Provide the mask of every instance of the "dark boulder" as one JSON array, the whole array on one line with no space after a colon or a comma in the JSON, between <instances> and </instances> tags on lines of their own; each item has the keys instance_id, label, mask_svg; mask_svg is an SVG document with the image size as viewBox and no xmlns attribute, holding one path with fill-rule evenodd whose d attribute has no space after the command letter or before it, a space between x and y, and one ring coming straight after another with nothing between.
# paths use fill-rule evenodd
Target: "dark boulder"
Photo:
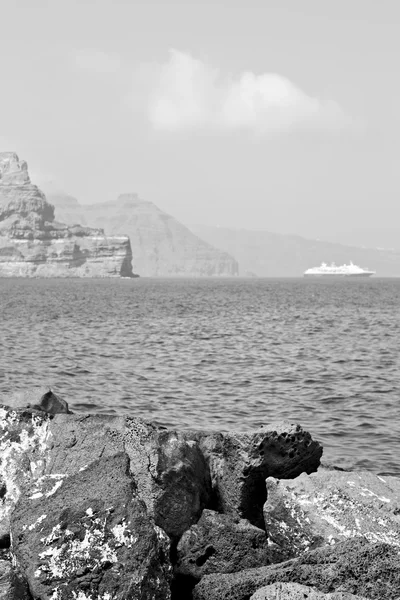
<instances>
[{"instance_id":1,"label":"dark boulder","mask_svg":"<svg viewBox=\"0 0 400 600\"><path fill-rule=\"evenodd\" d=\"M221 574L205 575L195 588L193 595L194 600L247 600L261 587L274 583L301 583L321 592L347 592L374 600L398 600L400 588L400 554L399 549L388 544L371 543L363 538L353 538L330 547L321 547L307 553L300 557L275 565L245 570L231 574Z\"/></svg>"},{"instance_id":2,"label":"dark boulder","mask_svg":"<svg viewBox=\"0 0 400 600\"><path fill-rule=\"evenodd\" d=\"M28 390L17 390L2 396L1 401L7 406L11 408L18 409L22 408L42 411L53 415L61 413L71 414L67 402L61 398L48 388L44 387L35 387Z\"/></svg>"},{"instance_id":3,"label":"dark boulder","mask_svg":"<svg viewBox=\"0 0 400 600\"><path fill-rule=\"evenodd\" d=\"M246 520L218 513L206 509L198 522L182 535L177 548L177 561L175 573L199 580L206 574L215 573L229 573L258 566L269 564L268 540L264 531L252 525Z\"/></svg>"},{"instance_id":4,"label":"dark boulder","mask_svg":"<svg viewBox=\"0 0 400 600\"><path fill-rule=\"evenodd\" d=\"M155 521L170 537L173 541L177 541L183 533L200 518L203 508L210 504L211 482L208 466L196 441L186 439L183 433L161 428L141 420L127 418L124 439L125 449L131 459L131 469L138 487L138 491Z\"/></svg>"},{"instance_id":5,"label":"dark boulder","mask_svg":"<svg viewBox=\"0 0 400 600\"><path fill-rule=\"evenodd\" d=\"M159 528L155 528L143 502L137 497L130 474L128 455L121 453L99 459L77 474L56 480L51 489L47 486L30 495L22 495L12 515L11 526L14 553L17 563L25 574L34 597L67 600L81 597L111 598L115 600L164 600L170 598L169 579L171 569L166 549L166 536Z\"/></svg>"},{"instance_id":6,"label":"dark boulder","mask_svg":"<svg viewBox=\"0 0 400 600\"><path fill-rule=\"evenodd\" d=\"M317 470L323 450L321 445L312 439L310 434L297 425L286 422L279 422L253 432L244 433L234 432L221 433L199 432L190 432L186 434L188 439L193 439L197 441L209 464L213 487L215 508L224 514L233 514L248 519L254 526L265 528L263 517L263 505L266 499L265 479L270 476L280 478L294 478L303 472L310 473Z\"/></svg>"},{"instance_id":7,"label":"dark boulder","mask_svg":"<svg viewBox=\"0 0 400 600\"><path fill-rule=\"evenodd\" d=\"M31 600L31 597L27 583L20 573L19 573L14 569L9 561L0 560L0 600Z\"/></svg>"}]
</instances>

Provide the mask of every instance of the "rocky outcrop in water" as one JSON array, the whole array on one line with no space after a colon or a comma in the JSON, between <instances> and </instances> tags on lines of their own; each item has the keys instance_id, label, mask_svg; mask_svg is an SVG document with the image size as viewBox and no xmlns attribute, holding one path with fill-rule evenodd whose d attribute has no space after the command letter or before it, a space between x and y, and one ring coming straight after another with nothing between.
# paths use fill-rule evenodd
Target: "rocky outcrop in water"
<instances>
[{"instance_id":1,"label":"rocky outcrop in water","mask_svg":"<svg viewBox=\"0 0 400 600\"><path fill-rule=\"evenodd\" d=\"M298 426L284 422L262 427L254 433L220 433L170 430L134 417L70 413L68 405L52 391L39 391L9 399L15 406L0 405L0 545L7 554L0 563L0 591L7 589L7 600L164 600L248 600L254 593L257 600L298 599L303 592L316 600L330 592L332 600L369 599L397 600L400 581L399 485L393 479L320 468L321 446ZM301 535L308 541L312 532L314 539L298 551ZM257 525L264 504L265 523ZM259 481L267 476L267 484L262 491ZM287 555L296 557L281 562Z\"/></svg>"},{"instance_id":2,"label":"rocky outcrop in water","mask_svg":"<svg viewBox=\"0 0 400 600\"><path fill-rule=\"evenodd\" d=\"M66 194L48 194L55 207L57 217L70 224L78 222L103 228L108 235L126 234L130 237L132 249L134 269L142 276L234 276L238 274L238 264L231 255L212 246L195 235L175 219L161 210L151 202L141 200L136 194L123 194L115 201L91 205L80 205L76 199Z\"/></svg>"},{"instance_id":3,"label":"rocky outcrop in water","mask_svg":"<svg viewBox=\"0 0 400 600\"><path fill-rule=\"evenodd\" d=\"M105 235L103 230L76 225L71 227L55 220L53 205L49 203L41 190L31 183L25 161L21 161L14 152L2 152L0 156L0 277L107 277L132 276L132 256L129 238L123 235L110 237Z\"/></svg>"}]
</instances>

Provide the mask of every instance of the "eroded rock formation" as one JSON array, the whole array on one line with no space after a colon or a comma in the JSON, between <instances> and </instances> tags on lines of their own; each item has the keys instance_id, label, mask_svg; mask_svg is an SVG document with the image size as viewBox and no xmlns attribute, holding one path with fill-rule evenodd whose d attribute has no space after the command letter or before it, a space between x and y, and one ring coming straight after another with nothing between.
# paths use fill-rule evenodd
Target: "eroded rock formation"
<instances>
[{"instance_id":1,"label":"eroded rock formation","mask_svg":"<svg viewBox=\"0 0 400 600\"><path fill-rule=\"evenodd\" d=\"M132 254L129 238L123 235L108 237L102 229L94 229L77 225L70 226L56 221L54 215L54 206L47 201L45 196L39 188L31 183L25 161L20 161L16 153L3 151L0 155L0 277L107 277L132 276Z\"/></svg>"},{"instance_id":2,"label":"eroded rock formation","mask_svg":"<svg viewBox=\"0 0 400 600\"><path fill-rule=\"evenodd\" d=\"M151 202L142 200L135 194L121 194L116 201L90 205L80 205L75 198L62 194L50 194L49 197L55 206L57 217L71 224L78 222L104 228L105 232L110 235L123 234L129 235L132 247L134 269L141 276L185 276L189 277L216 276L234 276L238 274L238 265L233 256L205 242L174 218L161 210Z\"/></svg>"},{"instance_id":3,"label":"eroded rock formation","mask_svg":"<svg viewBox=\"0 0 400 600\"><path fill-rule=\"evenodd\" d=\"M319 467L322 447L297 425L281 422L250 433L177 432L139 418L71 413L68 404L51 391L40 389L24 396L9 395L13 407L0 404L0 558L0 596L10 600L112 600L247 600L257 592L255 599L301 598L303 593L316 600L331 592L333 600L382 600L397 600L400 587L400 552L399 505L400 487L396 479ZM263 505L265 523L253 524L263 518Z\"/></svg>"}]
</instances>

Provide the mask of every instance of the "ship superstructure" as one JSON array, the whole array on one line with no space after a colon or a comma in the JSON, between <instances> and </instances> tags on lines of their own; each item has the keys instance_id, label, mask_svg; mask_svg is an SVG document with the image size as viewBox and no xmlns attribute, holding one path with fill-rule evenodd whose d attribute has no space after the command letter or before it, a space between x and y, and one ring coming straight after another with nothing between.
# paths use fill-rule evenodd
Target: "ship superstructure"
<instances>
[{"instance_id":1,"label":"ship superstructure","mask_svg":"<svg viewBox=\"0 0 400 600\"><path fill-rule=\"evenodd\" d=\"M368 270L360 267L354 264L350 261L349 265L345 264L340 266L336 266L335 263L331 263L331 266L323 262L320 267L315 267L308 269L304 272L304 276L308 276L341 277L369 277L375 274L375 271Z\"/></svg>"}]
</instances>

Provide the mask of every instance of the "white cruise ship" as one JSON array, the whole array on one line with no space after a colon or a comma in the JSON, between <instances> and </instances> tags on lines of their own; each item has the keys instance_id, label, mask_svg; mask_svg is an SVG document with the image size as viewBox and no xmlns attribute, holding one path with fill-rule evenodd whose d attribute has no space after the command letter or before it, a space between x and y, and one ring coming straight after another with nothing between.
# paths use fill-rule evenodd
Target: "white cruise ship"
<instances>
[{"instance_id":1,"label":"white cruise ship","mask_svg":"<svg viewBox=\"0 0 400 600\"><path fill-rule=\"evenodd\" d=\"M315 277L319 276L328 277L369 277L375 274L375 271L371 271L367 269L364 269L354 264L350 261L349 265L345 264L340 266L336 266L335 263L331 263L331 265L327 265L326 263L322 263L321 266L308 269L304 272L304 276L311 276Z\"/></svg>"}]
</instances>

